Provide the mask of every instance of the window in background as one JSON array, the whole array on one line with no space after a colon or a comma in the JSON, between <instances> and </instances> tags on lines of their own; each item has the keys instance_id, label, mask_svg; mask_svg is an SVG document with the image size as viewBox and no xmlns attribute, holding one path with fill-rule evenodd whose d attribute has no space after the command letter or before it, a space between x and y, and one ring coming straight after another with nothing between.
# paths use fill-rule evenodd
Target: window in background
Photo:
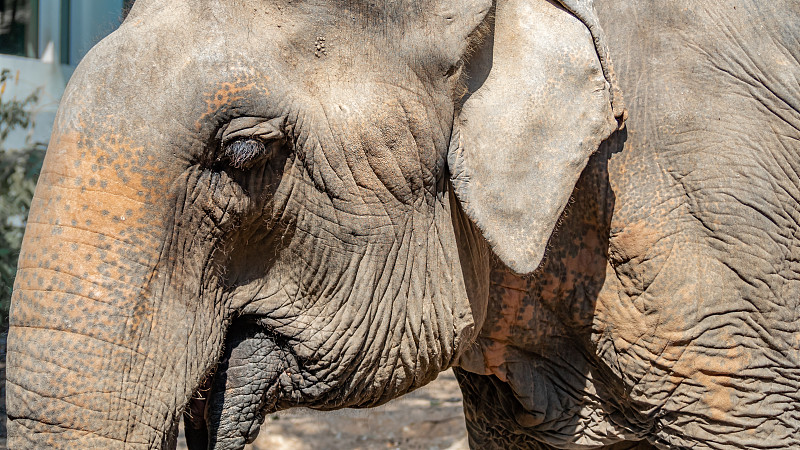
<instances>
[{"instance_id":1,"label":"window in background","mask_svg":"<svg viewBox=\"0 0 800 450\"><path fill-rule=\"evenodd\" d=\"M62 58L63 64L77 65L86 53L99 41L118 27L121 21L123 12L123 0L70 0L66 2L62 0L62 3L68 3L69 17L68 45L69 51L66 59Z\"/></svg>"},{"instance_id":2,"label":"window in background","mask_svg":"<svg viewBox=\"0 0 800 450\"><path fill-rule=\"evenodd\" d=\"M60 30L63 22L61 10L63 1L59 0L38 0L38 54L35 56L47 63L61 62L61 34Z\"/></svg>"},{"instance_id":3,"label":"window in background","mask_svg":"<svg viewBox=\"0 0 800 450\"><path fill-rule=\"evenodd\" d=\"M125 13L133 4L133 0L0 0L0 54L37 58L47 63L57 63L75 66L95 44L119 26Z\"/></svg>"},{"instance_id":4,"label":"window in background","mask_svg":"<svg viewBox=\"0 0 800 450\"><path fill-rule=\"evenodd\" d=\"M28 57L38 57L38 0L0 0L0 53Z\"/></svg>"},{"instance_id":5,"label":"window in background","mask_svg":"<svg viewBox=\"0 0 800 450\"><path fill-rule=\"evenodd\" d=\"M135 1L136 0L124 0L123 3L123 14L125 17L132 7Z\"/></svg>"}]
</instances>

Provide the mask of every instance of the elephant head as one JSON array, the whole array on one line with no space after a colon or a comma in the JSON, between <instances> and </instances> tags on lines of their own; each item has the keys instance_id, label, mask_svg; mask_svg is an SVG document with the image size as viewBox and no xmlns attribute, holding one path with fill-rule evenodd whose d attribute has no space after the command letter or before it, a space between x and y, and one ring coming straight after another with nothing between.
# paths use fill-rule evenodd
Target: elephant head
<instances>
[{"instance_id":1,"label":"elephant head","mask_svg":"<svg viewBox=\"0 0 800 450\"><path fill-rule=\"evenodd\" d=\"M516 272L530 272L539 264L548 238L590 153L616 128L620 102L590 2L440 0L422 2L139 0L121 27L92 50L74 74L61 104L29 219L13 299L8 350L8 406L11 447L168 447L174 444L178 420L184 412L192 447L240 448L255 435L264 413L296 405L326 409L375 406L427 383L455 362L475 337L486 311L490 248Z\"/></svg>"}]
</instances>

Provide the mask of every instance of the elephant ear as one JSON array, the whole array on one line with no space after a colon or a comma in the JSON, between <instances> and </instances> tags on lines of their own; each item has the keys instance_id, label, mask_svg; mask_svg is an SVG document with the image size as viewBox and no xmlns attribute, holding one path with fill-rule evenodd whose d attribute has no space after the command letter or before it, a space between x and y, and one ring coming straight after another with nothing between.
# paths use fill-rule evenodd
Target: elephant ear
<instances>
[{"instance_id":1,"label":"elephant ear","mask_svg":"<svg viewBox=\"0 0 800 450\"><path fill-rule=\"evenodd\" d=\"M621 125L624 112L602 33L590 0L564 0L561 5L543 0L497 0L493 31L467 61L468 89L455 125L448 159L453 187L467 214L479 227L494 251L509 268L520 274L532 273L541 262L549 238L589 157L607 137Z\"/></svg>"}]
</instances>

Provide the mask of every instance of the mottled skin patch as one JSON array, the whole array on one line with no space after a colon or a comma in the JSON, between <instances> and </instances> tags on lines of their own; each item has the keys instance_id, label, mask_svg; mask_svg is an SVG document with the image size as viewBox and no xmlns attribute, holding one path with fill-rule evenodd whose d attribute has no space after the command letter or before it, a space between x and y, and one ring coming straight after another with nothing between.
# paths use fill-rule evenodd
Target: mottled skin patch
<instances>
[{"instance_id":1,"label":"mottled skin patch","mask_svg":"<svg viewBox=\"0 0 800 450\"><path fill-rule=\"evenodd\" d=\"M9 343L9 360L16 370L9 372L9 392L16 393L19 370L34 370L40 374L33 389L66 396L65 402L85 404L94 410L93 418L106 430L125 417L113 413L116 401L107 398L103 393L121 390L140 381L136 366L147 372L147 351L141 340L130 340L153 329L153 305L146 301L144 293L151 285L153 274L150 269L158 259L163 237L159 223L154 221L151 193L168 190L160 167L135 143L114 133L93 134L64 131L65 125L57 122L35 197L26 234L24 254L20 262L13 303L14 330ZM80 430L85 426L61 402L32 402L25 407ZM87 330L95 330L91 345L73 338ZM102 439L88 436L85 441L87 446L101 445ZM153 407L149 399L138 405L144 412ZM114 382L113 373L129 374L124 379ZM132 443L143 437L129 429ZM56 164L54 160L70 160L77 164ZM98 375L98 379L81 374L86 370Z\"/></svg>"},{"instance_id":2,"label":"mottled skin patch","mask_svg":"<svg viewBox=\"0 0 800 450\"><path fill-rule=\"evenodd\" d=\"M471 442L477 448L538 448L610 445L621 440L640 441L644 436L609 423L603 404L609 394L621 400L624 393L607 391L617 387L593 386L593 380L607 376L594 370L595 361L580 348L591 347L590 338L596 313L592 299L596 298L606 278L608 238L608 209L614 205L613 195L603 196L598 188L607 184L608 147L604 146L592 159L577 186L573 199L552 238L543 266L531 276L525 278L512 274L497 260L493 265L487 318L476 347L462 358L461 369L483 375L460 373ZM496 408L482 400L469 398L475 390L484 391L491 397L501 395L504 400Z\"/></svg>"},{"instance_id":3,"label":"mottled skin patch","mask_svg":"<svg viewBox=\"0 0 800 450\"><path fill-rule=\"evenodd\" d=\"M800 241L800 182L796 143L800 137L800 94L795 79L800 58L795 39L800 11L796 3L739 1L716 7L689 1L656 6L641 2L596 2L630 111L626 129L605 143L584 172L557 232L551 237L545 262L532 277L513 280L501 264L493 269L489 314L474 353L465 357L458 375L464 391L470 440L476 448L548 448L586 448L626 440L646 440L658 448L782 449L799 447L800 359L798 308L800 273L797 258ZM548 312L550 319L527 322L519 315L509 324L507 310L521 311L531 307Z\"/></svg>"}]
</instances>

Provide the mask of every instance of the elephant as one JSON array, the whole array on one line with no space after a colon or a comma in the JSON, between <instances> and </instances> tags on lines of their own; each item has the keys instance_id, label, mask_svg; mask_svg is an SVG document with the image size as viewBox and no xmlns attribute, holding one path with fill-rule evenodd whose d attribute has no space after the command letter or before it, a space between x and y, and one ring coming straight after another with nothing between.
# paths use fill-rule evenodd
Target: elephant
<instances>
[{"instance_id":1,"label":"elephant","mask_svg":"<svg viewBox=\"0 0 800 450\"><path fill-rule=\"evenodd\" d=\"M241 449L255 438L266 414L299 405L323 410L374 407L428 383L453 366L463 391L470 445L475 448L783 448L800 446L800 365L798 185L796 150L800 141L798 4L788 1L731 0L717 5L688 0L659 4L637 0L441 0L374 2L363 0L137 0L121 27L93 48L75 71L62 100L27 225L12 302L7 355L8 434L10 448L174 448L181 419L190 448Z\"/></svg>"},{"instance_id":2,"label":"elephant","mask_svg":"<svg viewBox=\"0 0 800 450\"><path fill-rule=\"evenodd\" d=\"M604 142L590 160L549 243L547 257L533 276L523 277L493 259L488 314L476 343L463 355L456 373L462 388L472 448L599 448L724 449L800 449L800 246L800 196L800 44L800 5L796 2L627 2L602 0L594 2L628 109L626 126Z\"/></svg>"}]
</instances>

